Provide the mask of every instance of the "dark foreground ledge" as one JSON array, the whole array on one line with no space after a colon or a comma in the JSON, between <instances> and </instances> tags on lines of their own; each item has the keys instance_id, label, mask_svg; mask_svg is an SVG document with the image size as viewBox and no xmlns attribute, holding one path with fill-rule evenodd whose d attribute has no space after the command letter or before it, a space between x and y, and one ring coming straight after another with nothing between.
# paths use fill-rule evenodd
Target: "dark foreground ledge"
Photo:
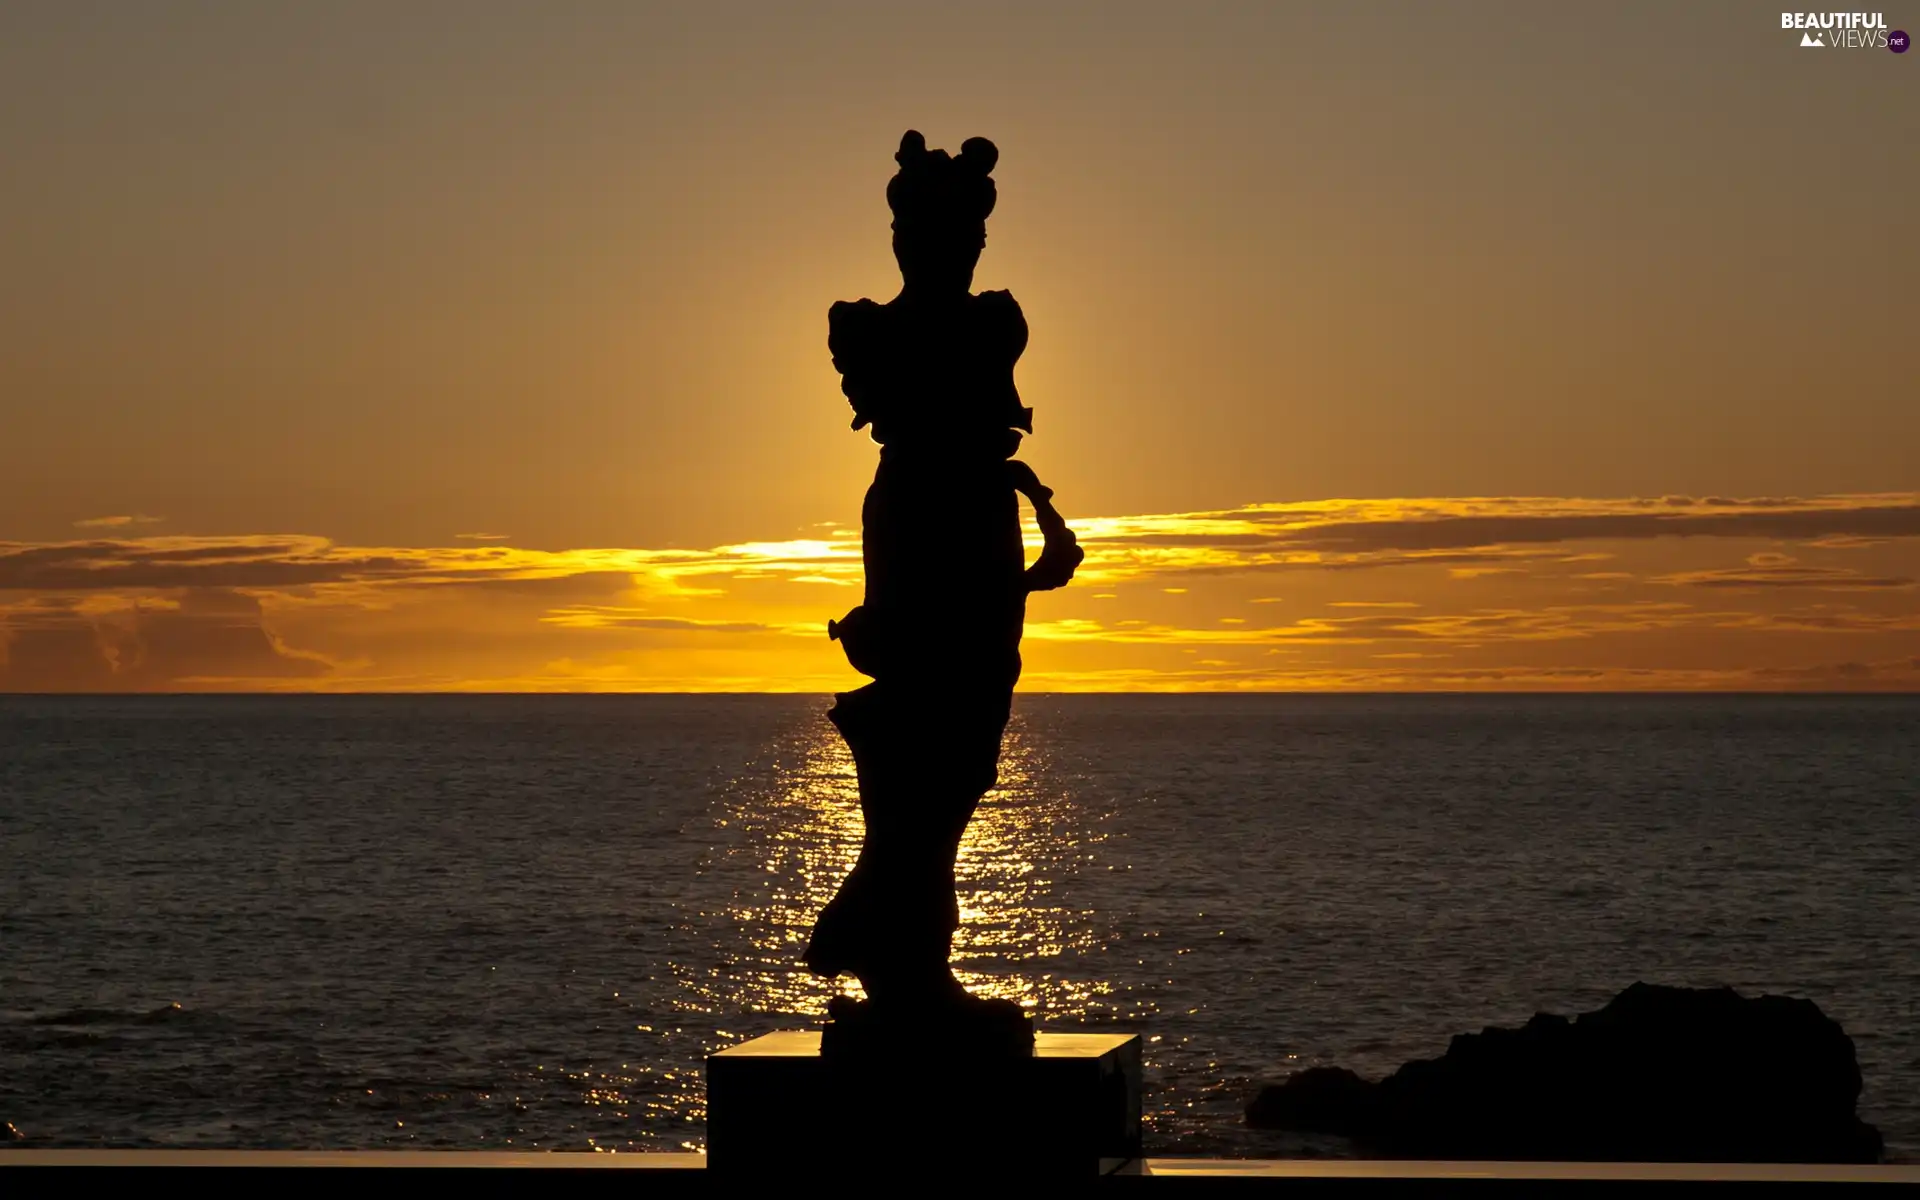
<instances>
[{"instance_id":1,"label":"dark foreground ledge","mask_svg":"<svg viewBox=\"0 0 1920 1200\"><path fill-rule=\"evenodd\" d=\"M567 1152L420 1151L41 1150L0 1150L0 1191L26 1196L11 1186L35 1177L87 1167L120 1178L137 1173L168 1172L168 1182L196 1186L203 1194L260 1187L263 1175L318 1170L358 1173L396 1170L436 1176L430 1181L413 1173L407 1183L457 1184L472 1194L522 1194L529 1183L564 1183L568 1195L631 1195L635 1186L645 1190L731 1191L725 1180L708 1177L704 1155L691 1153L600 1154ZM1550 1183L1554 1192L1641 1189L1645 1184L1710 1185L1717 1194L1735 1188L1770 1190L1847 1183L1886 1183L1920 1189L1920 1165L1654 1164L1361 1160L1267 1160L1148 1158L1132 1161L1100 1187L1220 1186L1282 1186L1291 1194L1436 1194L1492 1190L1512 1194L1533 1193ZM815 1162L793 1166L792 1178L818 1180L838 1173L832 1163ZM839 1158L848 1173L857 1172L861 1154L853 1148ZM927 1163L929 1181L946 1177L946 1164ZM990 1154L972 1165L992 1175ZM1139 1184L1142 1178L1165 1180L1165 1184Z\"/></svg>"}]
</instances>

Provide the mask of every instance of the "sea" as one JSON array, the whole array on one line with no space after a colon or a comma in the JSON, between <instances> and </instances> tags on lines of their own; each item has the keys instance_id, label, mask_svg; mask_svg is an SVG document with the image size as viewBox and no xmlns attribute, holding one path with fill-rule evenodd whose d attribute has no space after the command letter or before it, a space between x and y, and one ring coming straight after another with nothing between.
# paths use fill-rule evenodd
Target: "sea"
<instances>
[{"instance_id":1,"label":"sea","mask_svg":"<svg viewBox=\"0 0 1920 1200\"><path fill-rule=\"evenodd\" d=\"M817 696L445 696L0 697L0 1138L22 1147L697 1149L704 1141L703 1056L762 1033L817 1023L837 985L796 965L812 920L853 860L862 827L850 761ZM984 800L963 848L957 970L972 988L1029 1005L1042 1029L1135 1031L1145 1040L1147 1148L1161 1155L1280 1156L1350 1154L1339 1141L1248 1130L1242 1109L1259 1087L1309 1065L1340 1064L1372 1076L1444 1050L1452 1034L1598 1007L1635 980L1810 997L1853 1037L1865 1078L1861 1107L1900 1160L1920 1152L1920 696L1020 695L1005 742L1001 786Z\"/></svg>"}]
</instances>

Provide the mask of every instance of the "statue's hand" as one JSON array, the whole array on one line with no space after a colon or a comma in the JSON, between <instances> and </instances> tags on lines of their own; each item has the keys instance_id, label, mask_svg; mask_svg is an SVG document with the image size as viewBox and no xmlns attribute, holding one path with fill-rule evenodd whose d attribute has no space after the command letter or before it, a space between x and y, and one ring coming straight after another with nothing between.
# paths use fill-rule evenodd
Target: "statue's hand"
<instances>
[{"instance_id":1,"label":"statue's hand","mask_svg":"<svg viewBox=\"0 0 1920 1200\"><path fill-rule=\"evenodd\" d=\"M1049 501L1054 493L1037 479L1037 475L1027 463L1016 459L1008 461L1005 465L1009 480L1014 489L1027 497L1036 507Z\"/></svg>"},{"instance_id":2,"label":"statue's hand","mask_svg":"<svg viewBox=\"0 0 1920 1200\"><path fill-rule=\"evenodd\" d=\"M883 639L869 611L862 605L854 608L838 621L828 620L827 631L829 638L840 642L850 664L861 673L877 678L883 667L884 645Z\"/></svg>"},{"instance_id":3,"label":"statue's hand","mask_svg":"<svg viewBox=\"0 0 1920 1200\"><path fill-rule=\"evenodd\" d=\"M1028 592L1052 590L1065 586L1072 578L1078 566L1084 561L1085 553L1071 530L1051 503L1045 500L1035 500L1035 515L1044 537L1042 553L1024 573Z\"/></svg>"}]
</instances>

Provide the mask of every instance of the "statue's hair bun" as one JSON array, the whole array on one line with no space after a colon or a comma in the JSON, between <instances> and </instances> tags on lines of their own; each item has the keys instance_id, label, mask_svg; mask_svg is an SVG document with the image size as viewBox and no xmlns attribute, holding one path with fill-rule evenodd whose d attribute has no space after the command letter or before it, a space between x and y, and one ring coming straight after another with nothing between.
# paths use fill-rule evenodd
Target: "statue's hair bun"
<instances>
[{"instance_id":1,"label":"statue's hair bun","mask_svg":"<svg viewBox=\"0 0 1920 1200\"><path fill-rule=\"evenodd\" d=\"M983 175L990 173L997 163L998 151L994 143L984 137L972 137L963 142L960 155L957 161Z\"/></svg>"},{"instance_id":2,"label":"statue's hair bun","mask_svg":"<svg viewBox=\"0 0 1920 1200\"><path fill-rule=\"evenodd\" d=\"M904 133L895 157L900 169L887 187L888 202L895 215L896 228L970 225L984 221L993 210L997 196L990 174L997 163L998 150L988 138L968 138L957 157L950 157L945 150L928 150L924 136L914 129Z\"/></svg>"}]
</instances>

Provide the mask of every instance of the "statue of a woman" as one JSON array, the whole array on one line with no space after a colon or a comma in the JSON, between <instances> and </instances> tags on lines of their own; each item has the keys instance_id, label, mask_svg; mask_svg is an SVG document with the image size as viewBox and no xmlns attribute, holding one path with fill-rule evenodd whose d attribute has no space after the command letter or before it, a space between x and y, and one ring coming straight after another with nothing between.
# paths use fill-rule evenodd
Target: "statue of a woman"
<instances>
[{"instance_id":1,"label":"statue of a woman","mask_svg":"<svg viewBox=\"0 0 1920 1200\"><path fill-rule=\"evenodd\" d=\"M972 997L947 966L952 935L959 925L953 870L961 837L979 799L995 784L1001 740L1021 664L1019 648L1028 592L1063 586L1083 555L1031 468L1010 458L1033 423L1014 386L1013 369L1028 340L1025 319L1010 293L969 291L995 196L996 147L984 138L969 139L953 158L910 131L903 137L887 192L903 286L893 301L836 303L829 312L829 345L858 429L869 426L881 459L863 506L864 604L830 626L853 666L875 682L838 696L830 714L855 758L866 835L857 863L818 920L804 962L819 975L857 975L869 1002L835 1004L827 1045L906 1024L986 1031L995 1042L1031 1044L1030 1026L1015 1004ZM1024 563L1017 492L1033 502L1046 545L1031 568Z\"/></svg>"}]
</instances>

